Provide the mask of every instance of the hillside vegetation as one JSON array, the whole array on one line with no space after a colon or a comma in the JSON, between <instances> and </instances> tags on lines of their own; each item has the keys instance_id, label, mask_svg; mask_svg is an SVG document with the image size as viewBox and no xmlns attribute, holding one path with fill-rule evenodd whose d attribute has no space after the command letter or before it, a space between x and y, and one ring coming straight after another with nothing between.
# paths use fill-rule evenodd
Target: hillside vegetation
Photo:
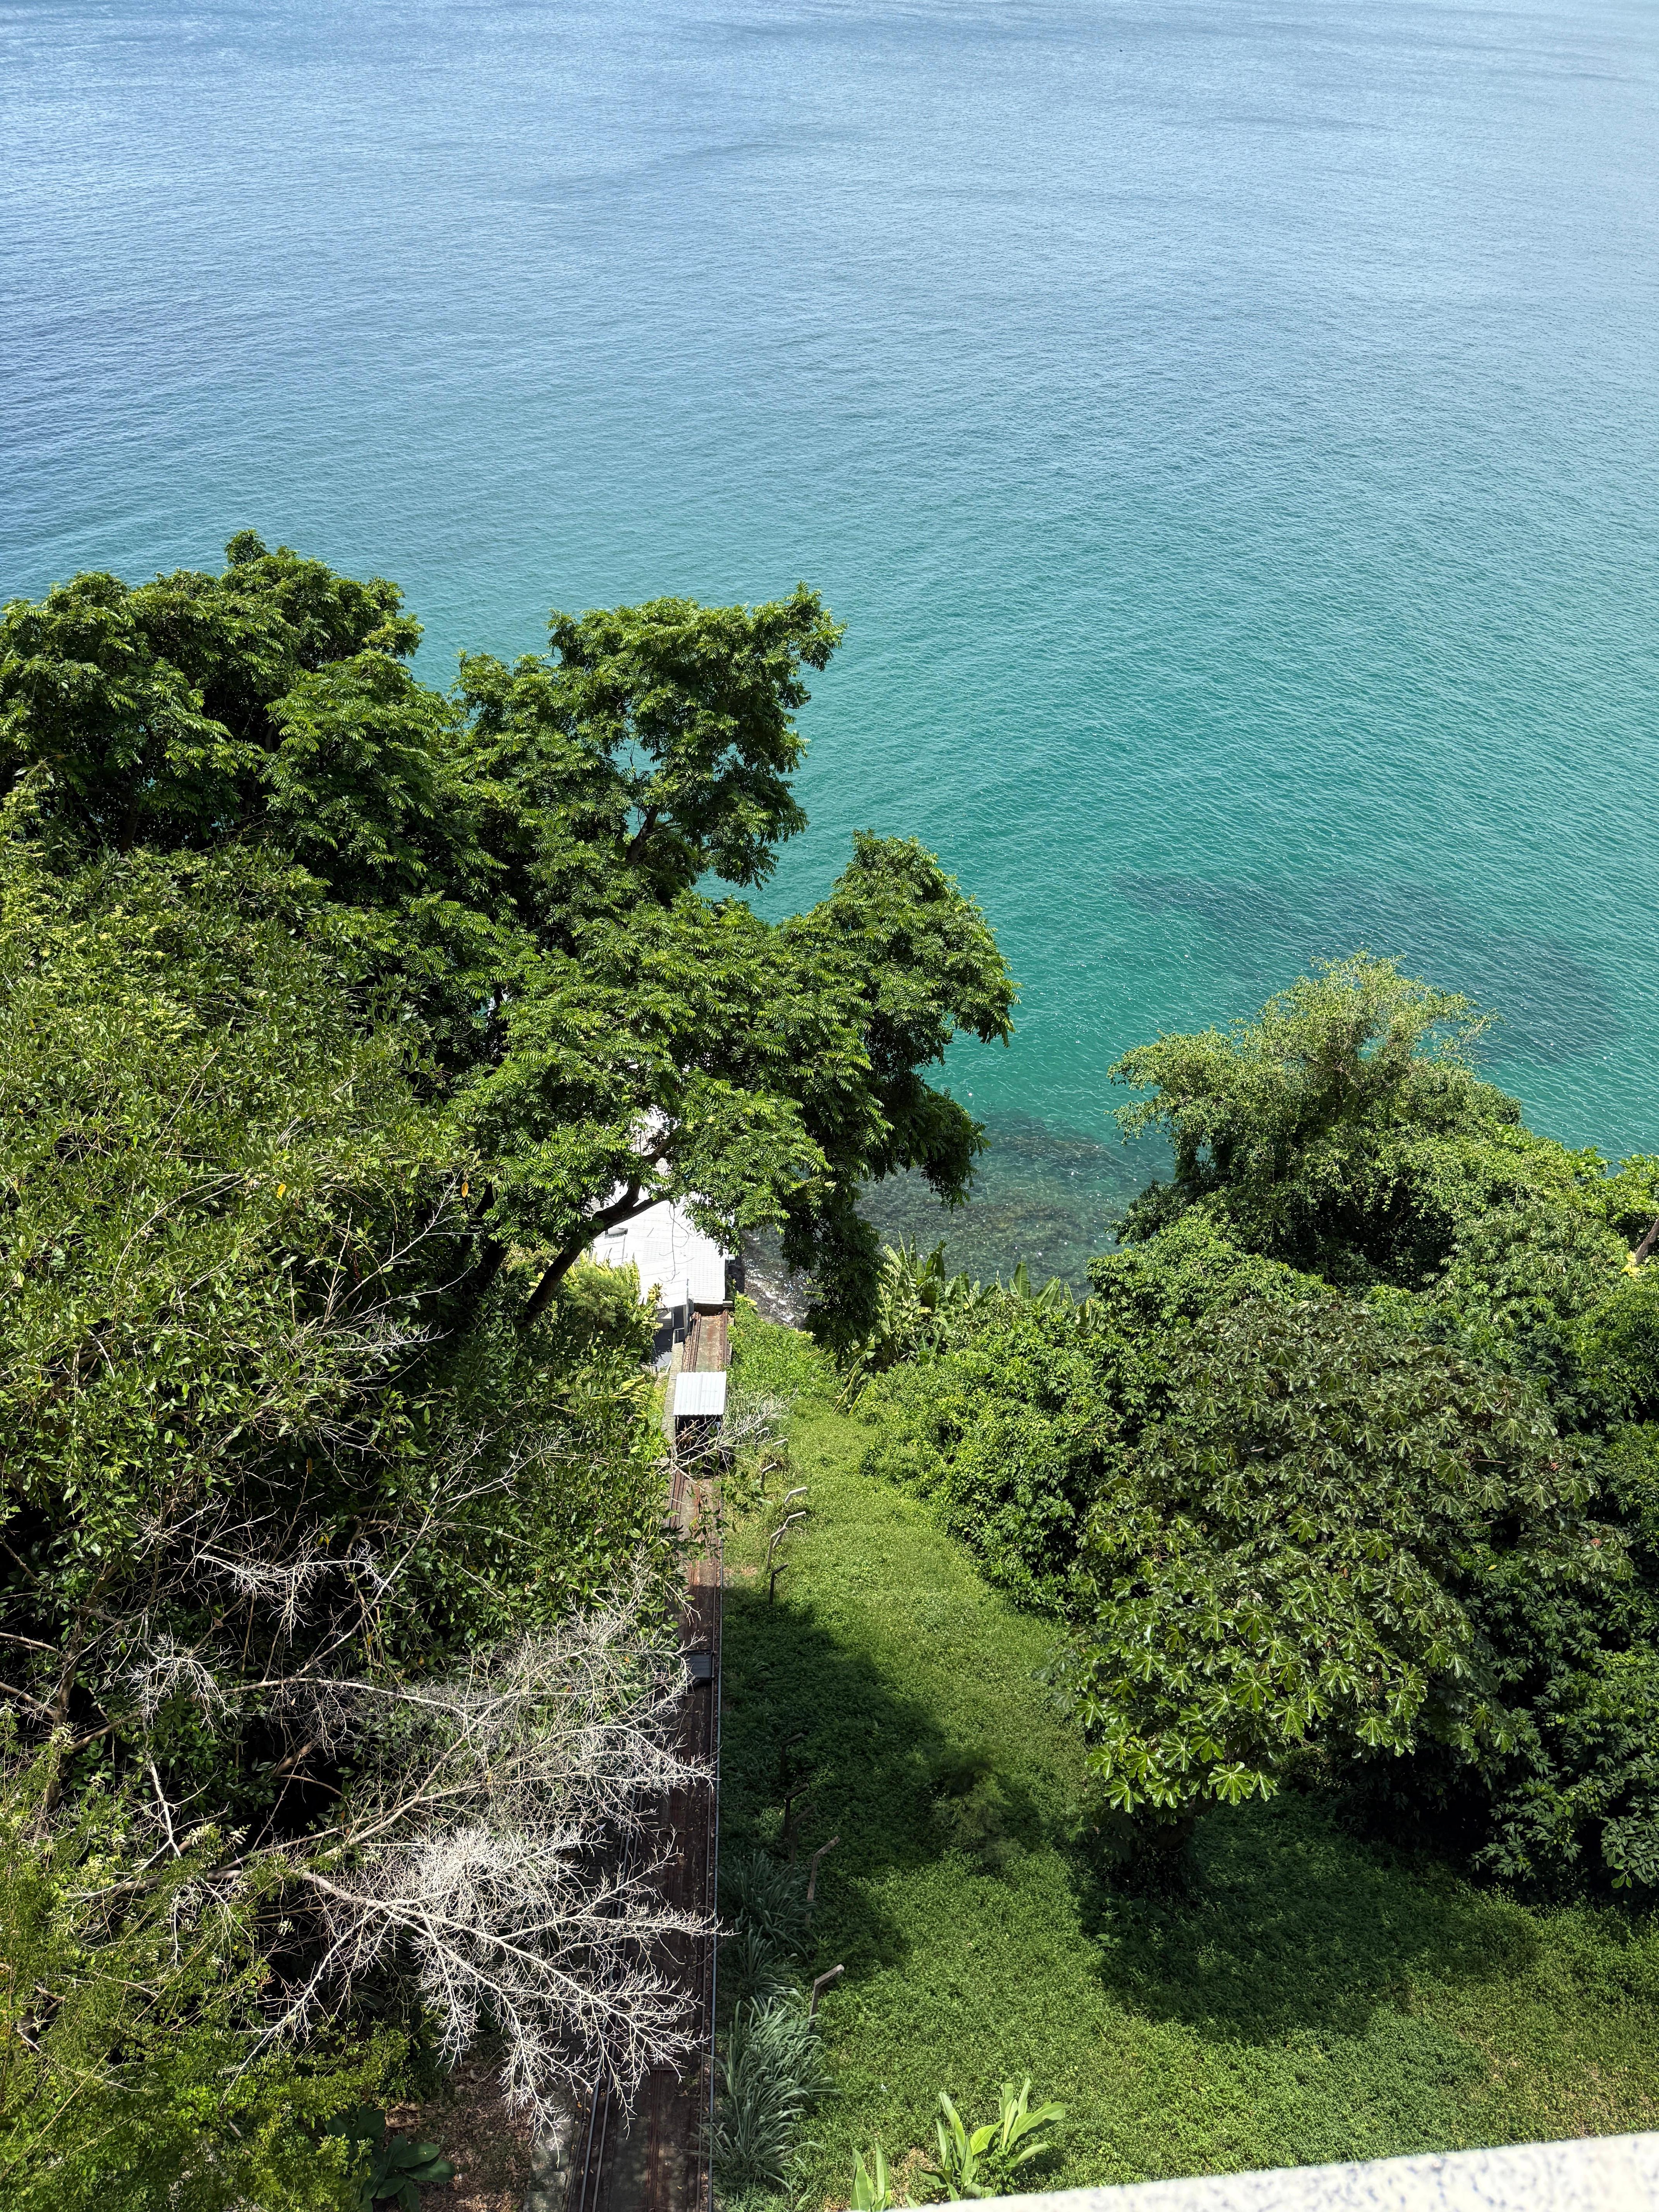
<instances>
[{"instance_id":1,"label":"hillside vegetation","mask_svg":"<svg viewBox=\"0 0 1659 2212\"><path fill-rule=\"evenodd\" d=\"M392 2095L476 2051L526 2119L545 2124L601 2073L624 2092L689 2048L692 2011L659 1940L680 1927L630 1843L684 1770L673 1747L684 1686L653 1389L653 1288L585 1263L599 1232L672 1199L728 1243L763 1222L814 1277L816 1327L845 1340L867 1326L876 1244L854 1204L868 1178L914 1167L944 1193L963 1188L981 1133L922 1073L957 1033L1005 1034L1012 991L978 910L914 842L861 837L826 900L778 926L699 884L757 885L804 819L789 786L802 746L793 717L840 634L811 591L752 609L674 601L551 619L546 655L467 659L449 691L410 672L419 630L389 581L355 580L242 532L218 574L84 574L0 617L0 2198L19 2212L356 2207L397 2157L375 2115Z\"/></svg>"},{"instance_id":2,"label":"hillside vegetation","mask_svg":"<svg viewBox=\"0 0 1659 2212\"><path fill-rule=\"evenodd\" d=\"M1174 1173L1141 1195L1079 1303L1063 1283L972 1283L908 1246L884 1253L872 1324L834 1383L799 1377L790 1531L758 1525L776 1598L733 1597L731 1822L763 1837L781 1801L785 1856L841 1830L812 1957L848 1954L829 2040L844 2067L799 2170L830 2196L876 2142L911 2165L860 2169L861 2197L961 2192L950 2106L993 2119L1002 2081L1067 2106L1055 2171L1071 2180L1346 2156L1646 2123L1654 2045L1654 1905L1659 1892L1659 1162L1608 1163L1535 1134L1480 1071L1483 1017L1364 953L1316 967L1230 1031L1164 1036L1121 1062L1126 1130L1162 1129ZM744 1359L787 1371L785 1354L751 1322Z\"/></svg>"},{"instance_id":3,"label":"hillside vegetation","mask_svg":"<svg viewBox=\"0 0 1659 2212\"><path fill-rule=\"evenodd\" d=\"M802 1975L846 1964L820 2014L836 2090L802 2126L788 2186L805 2203L846 2203L854 2155L878 2142L920 2198L942 2088L972 2118L995 2112L999 2082L1027 2075L1067 2109L1057 2150L1029 2185L1066 2186L1651 2127L1659 2120L1659 1931L1648 1914L1611 1903L1528 1903L1426 1852L1355 1827L1316 1771L1267 1802L1210 1810L1195 1826L1189 1883L1174 1896L1127 1887L1091 1845L1092 1784L1084 1741L1049 1680L1060 1627L994 1587L931 1506L871 1470L893 1445L884 1413L833 1411L835 1390L747 1321L738 1368L807 1389L790 1425L790 1468L728 1537L723 1837L728 1852L757 1840L804 1860L830 1837ZM778 1549L791 1563L769 1606L763 1567L783 1486L805 1486L807 1515ZM782 1835L784 1791L806 1779L811 1794L790 1839Z\"/></svg>"}]
</instances>

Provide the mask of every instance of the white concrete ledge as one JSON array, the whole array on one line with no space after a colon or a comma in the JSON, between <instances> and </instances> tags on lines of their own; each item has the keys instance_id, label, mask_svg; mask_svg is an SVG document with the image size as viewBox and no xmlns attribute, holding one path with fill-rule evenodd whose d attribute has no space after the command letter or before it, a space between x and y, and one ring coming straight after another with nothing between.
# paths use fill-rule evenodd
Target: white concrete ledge
<instances>
[{"instance_id":1,"label":"white concrete ledge","mask_svg":"<svg viewBox=\"0 0 1659 2212\"><path fill-rule=\"evenodd\" d=\"M1350 2164L1282 2169L994 2199L994 2203L1016 2212L1654 2212L1659 2206L1659 2133L1644 2133Z\"/></svg>"}]
</instances>

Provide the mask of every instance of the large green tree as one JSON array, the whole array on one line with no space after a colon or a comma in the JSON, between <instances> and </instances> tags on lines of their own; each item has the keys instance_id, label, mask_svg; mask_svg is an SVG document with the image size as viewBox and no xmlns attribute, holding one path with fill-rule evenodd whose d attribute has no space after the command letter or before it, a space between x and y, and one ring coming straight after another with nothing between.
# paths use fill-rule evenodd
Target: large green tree
<instances>
[{"instance_id":1,"label":"large green tree","mask_svg":"<svg viewBox=\"0 0 1659 2212\"><path fill-rule=\"evenodd\" d=\"M466 657L453 694L419 683L405 664L420 635L392 584L355 581L243 532L221 575L179 573L135 587L99 573L8 608L0 627L0 772L26 801L28 829L52 866L67 874L112 852L269 850L305 871L291 910L296 929L319 897L349 914L362 957L361 1004L409 1023L427 1093L443 1101L455 1155L476 1163L465 1182L475 1251L462 1279L475 1301L495 1285L512 1252L540 1255L519 1296L533 1319L597 1233L665 1199L681 1200L728 1243L762 1222L781 1229L787 1257L814 1279L816 1322L829 1335L856 1334L866 1322L876 1249L855 1208L865 1180L915 1168L948 1200L966 1190L981 1133L963 1107L923 1077L956 1034L1006 1038L1013 990L980 911L915 843L864 836L828 901L782 926L698 889L712 875L740 890L763 883L804 817L789 785L803 745L793 717L841 634L810 590L760 607L706 608L681 599L551 621L547 656Z\"/></svg>"},{"instance_id":2,"label":"large green tree","mask_svg":"<svg viewBox=\"0 0 1659 2212\"><path fill-rule=\"evenodd\" d=\"M862 836L828 899L780 925L744 902L804 820L789 785L802 745L793 718L839 635L810 591L757 608L705 609L682 599L554 621L545 658L467 661L453 692L411 672L418 631L390 583L355 581L243 533L221 575L82 576L0 619L0 1680L26 1739L54 1739L46 1800L106 1784L138 1869L113 1884L134 1911L196 1835L203 1884L245 1905L246 1963L200 2048L246 2058L271 2005L297 2030L372 1979L378 2008L424 2002L458 2051L485 2014L502 2031L515 2093L544 2112L559 2072L637 2074L683 2048L682 2003L660 1968L661 1899L605 1876L640 1796L676 1785L677 1643L660 1628L660 1447L641 1367L653 1329L630 1280L580 1263L602 1228L672 1198L729 1241L768 1221L811 1276L825 1333L861 1328L874 1244L855 1207L865 1179L914 1166L948 1196L966 1188L981 1133L928 1073L957 1032L1006 1036L1012 991L984 918L917 845ZM205 2087L199 2155L174 2136L204 2207L236 2193L213 2130L248 2118ZM134 2062L106 2102L133 2136L149 2090L136 2014L109 2041ZM88 1936L120 1980L125 1905ZM52 2124L29 2138L33 2173L76 2148ZM156 2020L206 2021L196 1986L169 1994ZM49 2121L58 2075L36 2069Z\"/></svg>"},{"instance_id":3,"label":"large green tree","mask_svg":"<svg viewBox=\"0 0 1659 2212\"><path fill-rule=\"evenodd\" d=\"M1162 1037L1126 1056L1116 1073L1146 1094L1123 1117L1171 1139L1175 1172L1133 1207L1120 1248L1090 1262L1093 1295L1074 1312L1035 1312L893 1258L876 1358L889 1365L860 1401L878 1431L868 1461L931 1497L998 1581L1074 1619L1079 1701L1104 1790L1146 1838L1176 1844L1205 1805L1272 1789L1290 1762L1319 1767L1389 1827L1438 1835L1506 1878L1548 1887L1652 1884L1659 1869L1659 1778L1650 1749L1659 1628L1659 1279L1652 1257L1659 1165L1638 1157L1618 1170L1525 1128L1517 1105L1481 1079L1474 1055L1482 1026L1468 1006L1363 954L1315 969L1230 1030Z\"/></svg>"},{"instance_id":4,"label":"large green tree","mask_svg":"<svg viewBox=\"0 0 1659 2212\"><path fill-rule=\"evenodd\" d=\"M1577 1154L1526 1129L1516 1102L1480 1077L1473 1054L1488 1024L1463 998L1407 978L1391 963L1362 953L1316 967L1229 1030L1166 1035L1122 1056L1113 1079L1150 1093L1119 1113L1127 1133L1160 1128L1175 1152L1173 1178L1154 1185L1132 1208L1125 1233L1130 1239L1152 1234L1189 1206L1205 1206L1241 1244L1350 1287L1386 1282L1417 1290L1443 1268L1459 1236L1498 1209L1524 1203L1576 1206L1582 1189L1600 1183L1604 1165L1595 1153Z\"/></svg>"},{"instance_id":5,"label":"large green tree","mask_svg":"<svg viewBox=\"0 0 1659 2212\"><path fill-rule=\"evenodd\" d=\"M573 1273L597 1233L669 1198L728 1240L770 1222L815 1279L822 1328L851 1333L869 1302L872 1238L855 1210L864 1179L915 1166L947 1195L966 1188L980 1133L925 1073L958 1030L1006 1034L1012 992L983 917L915 843L863 836L828 900L781 926L698 887L711 872L752 885L803 818L788 785L802 746L792 717L839 635L810 591L755 610L672 601L553 622L549 657L467 663L454 696L420 684L404 664L419 636L391 584L356 582L244 533L222 575L83 576L0 619L0 1261L9 1284L0 1359L8 1680L26 1718L95 1752L161 1725L164 1771L261 1820L319 1775L313 1735L284 1686L319 1663L426 1663L592 1595L641 1536L652 1479L635 1432L639 1319ZM386 1614L377 1579L394 1556L406 1601ZM572 1408L563 1375L574 1349L586 1365ZM588 1468L580 1500L556 1470Z\"/></svg>"},{"instance_id":6,"label":"large green tree","mask_svg":"<svg viewBox=\"0 0 1659 2212\"><path fill-rule=\"evenodd\" d=\"M1297 1305L1249 1300L1194 1328L1175 1363L1166 1413L1109 1472L1092 1508L1087 1552L1096 1602L1077 1640L1072 1680L1095 1766L1109 1802L1176 1840L1206 1804L1270 1793L1291 1756L1311 1747L1401 1754L1432 1738L1472 1761L1504 1747L1513 1732L1480 1612L1493 1582L1516 1590L1581 1584L1617 1572L1623 1551L1613 1532L1585 1518L1591 1486L1582 1464L1528 1387L1398 1333L1360 1306L1331 1296Z\"/></svg>"}]
</instances>

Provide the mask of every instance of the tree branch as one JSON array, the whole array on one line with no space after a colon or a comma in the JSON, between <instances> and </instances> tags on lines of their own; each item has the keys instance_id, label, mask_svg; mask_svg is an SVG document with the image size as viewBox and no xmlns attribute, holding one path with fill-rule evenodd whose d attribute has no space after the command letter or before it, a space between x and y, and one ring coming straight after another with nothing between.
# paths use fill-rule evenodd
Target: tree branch
<instances>
[{"instance_id":1,"label":"tree branch","mask_svg":"<svg viewBox=\"0 0 1659 2212\"><path fill-rule=\"evenodd\" d=\"M602 1232L645 1211L657 1200L641 1203L641 1187L636 1180L629 1182L622 1198L585 1218L583 1234L568 1243L540 1278L520 1317L526 1325L536 1320L545 1310L562 1279Z\"/></svg>"},{"instance_id":2,"label":"tree branch","mask_svg":"<svg viewBox=\"0 0 1659 2212\"><path fill-rule=\"evenodd\" d=\"M646 810L640 828L626 848L624 857L626 864L631 866L636 864L659 818L660 809L653 805Z\"/></svg>"}]
</instances>

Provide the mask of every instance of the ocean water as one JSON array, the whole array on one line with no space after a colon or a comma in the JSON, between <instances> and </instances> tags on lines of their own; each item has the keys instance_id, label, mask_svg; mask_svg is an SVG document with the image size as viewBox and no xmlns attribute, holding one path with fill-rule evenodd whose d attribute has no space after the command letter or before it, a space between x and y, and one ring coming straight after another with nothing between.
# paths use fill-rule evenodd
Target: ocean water
<instances>
[{"instance_id":1,"label":"ocean water","mask_svg":"<svg viewBox=\"0 0 1659 2212\"><path fill-rule=\"evenodd\" d=\"M403 583L428 626L422 670L441 680L458 648L534 649L547 612L671 592L757 599L810 579L849 628L807 714L809 833L789 848L764 903L778 912L822 894L858 826L921 835L984 903L1023 987L1013 1048L957 1051L948 1078L992 1128L983 1196L951 1225L951 1251L987 1273L1024 1252L1074 1277L1147 1164L1115 1142L1109 1066L1136 1039L1246 1012L1311 957L1368 945L1502 1012L1492 1066L1540 1127L1614 1153L1659 1146L1659 943L1654 900L1659 639L1659 7L1632 0L654 0L602 7L551 0L0 0L0 593L33 593L78 568L204 564L239 526ZM937 1212L902 1188L882 1200L883 1223L931 1237Z\"/></svg>"}]
</instances>

